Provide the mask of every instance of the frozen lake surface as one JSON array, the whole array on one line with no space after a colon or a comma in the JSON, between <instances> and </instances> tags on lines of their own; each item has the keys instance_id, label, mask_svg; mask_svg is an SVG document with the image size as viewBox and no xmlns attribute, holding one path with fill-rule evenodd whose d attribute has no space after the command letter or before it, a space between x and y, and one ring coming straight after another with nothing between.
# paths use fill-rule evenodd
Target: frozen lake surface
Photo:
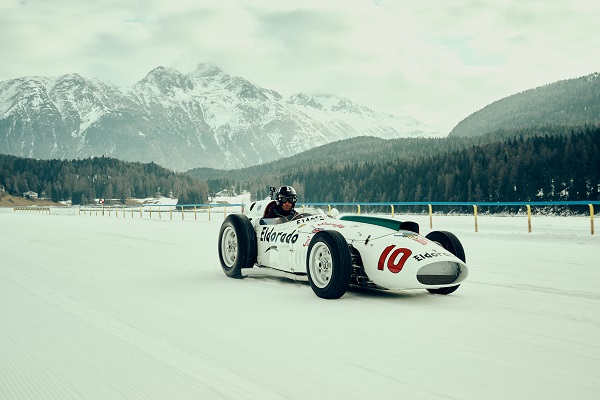
<instances>
[{"instance_id":1,"label":"frozen lake surface","mask_svg":"<svg viewBox=\"0 0 600 400\"><path fill-rule=\"evenodd\" d=\"M340 299L329 301L316 297L307 283L266 276L232 280L221 271L217 253L217 238L223 214L199 214L198 219L130 217L17 213L4 209L0 213L0 399L112 400L153 399L391 399L599 399L600 386L600 235L590 235L590 217L533 217L533 232L527 233L527 217L479 217L479 233L474 232L473 216L434 216L433 229L452 231L462 240L471 272L468 279L456 292L448 296L432 295L425 291L383 292L352 289ZM419 221L424 234L430 229L428 216L398 217Z\"/></svg>"}]
</instances>

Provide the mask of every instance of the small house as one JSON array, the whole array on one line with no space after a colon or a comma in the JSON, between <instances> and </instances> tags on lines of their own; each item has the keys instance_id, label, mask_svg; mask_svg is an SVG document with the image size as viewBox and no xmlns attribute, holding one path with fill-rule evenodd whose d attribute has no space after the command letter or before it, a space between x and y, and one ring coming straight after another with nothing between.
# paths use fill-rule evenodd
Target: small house
<instances>
[{"instance_id":1,"label":"small house","mask_svg":"<svg viewBox=\"0 0 600 400\"><path fill-rule=\"evenodd\" d=\"M24 199L25 198L30 199L37 199L38 197L38 192L28 191L23 194Z\"/></svg>"}]
</instances>

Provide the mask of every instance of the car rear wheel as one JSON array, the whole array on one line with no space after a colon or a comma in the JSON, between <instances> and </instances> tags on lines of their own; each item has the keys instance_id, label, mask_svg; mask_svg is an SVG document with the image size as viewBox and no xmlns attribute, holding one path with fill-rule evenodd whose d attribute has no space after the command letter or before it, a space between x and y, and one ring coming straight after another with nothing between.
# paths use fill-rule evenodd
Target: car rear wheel
<instances>
[{"instance_id":1,"label":"car rear wheel","mask_svg":"<svg viewBox=\"0 0 600 400\"><path fill-rule=\"evenodd\" d=\"M242 278L241 269L253 267L256 261L256 238L252 224L245 215L231 214L226 218L222 224L219 235L219 243L218 247L220 263L225 274L230 277L235 278Z\"/></svg>"},{"instance_id":2,"label":"car rear wheel","mask_svg":"<svg viewBox=\"0 0 600 400\"><path fill-rule=\"evenodd\" d=\"M426 235L426 238L438 244L464 262L466 262L466 257L463 246L457 237L450 232L444 231L433 231ZM430 293L435 294L447 295L457 290L460 285L455 285L455 286L433 289L427 289Z\"/></svg>"},{"instance_id":3,"label":"car rear wheel","mask_svg":"<svg viewBox=\"0 0 600 400\"><path fill-rule=\"evenodd\" d=\"M352 272L352 257L346 241L342 234L335 231L321 231L314 236L309 245L307 259L307 273L310 285L315 294L320 297L326 299L337 299L344 295L349 286Z\"/></svg>"}]
</instances>

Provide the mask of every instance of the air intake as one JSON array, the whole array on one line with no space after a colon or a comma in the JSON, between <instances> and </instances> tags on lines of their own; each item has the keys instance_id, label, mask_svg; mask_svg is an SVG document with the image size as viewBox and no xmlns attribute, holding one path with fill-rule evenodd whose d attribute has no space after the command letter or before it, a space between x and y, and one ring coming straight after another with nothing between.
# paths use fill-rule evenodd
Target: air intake
<instances>
[{"instance_id":1,"label":"air intake","mask_svg":"<svg viewBox=\"0 0 600 400\"><path fill-rule=\"evenodd\" d=\"M460 265L455 262L443 261L429 264L421 268L417 273L417 280L421 283L427 285L442 285L454 283L459 277L461 272Z\"/></svg>"}]
</instances>

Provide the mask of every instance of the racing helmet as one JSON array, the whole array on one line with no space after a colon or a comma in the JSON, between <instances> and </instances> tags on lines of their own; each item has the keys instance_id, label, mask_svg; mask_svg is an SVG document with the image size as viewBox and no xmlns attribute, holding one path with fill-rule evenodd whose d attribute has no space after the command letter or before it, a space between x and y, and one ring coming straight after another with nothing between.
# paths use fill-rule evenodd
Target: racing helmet
<instances>
[{"instance_id":1,"label":"racing helmet","mask_svg":"<svg viewBox=\"0 0 600 400\"><path fill-rule=\"evenodd\" d=\"M276 197L277 205L280 207L287 201L291 203L294 208L297 200L297 194L294 188L290 186L282 186L277 193Z\"/></svg>"}]
</instances>

